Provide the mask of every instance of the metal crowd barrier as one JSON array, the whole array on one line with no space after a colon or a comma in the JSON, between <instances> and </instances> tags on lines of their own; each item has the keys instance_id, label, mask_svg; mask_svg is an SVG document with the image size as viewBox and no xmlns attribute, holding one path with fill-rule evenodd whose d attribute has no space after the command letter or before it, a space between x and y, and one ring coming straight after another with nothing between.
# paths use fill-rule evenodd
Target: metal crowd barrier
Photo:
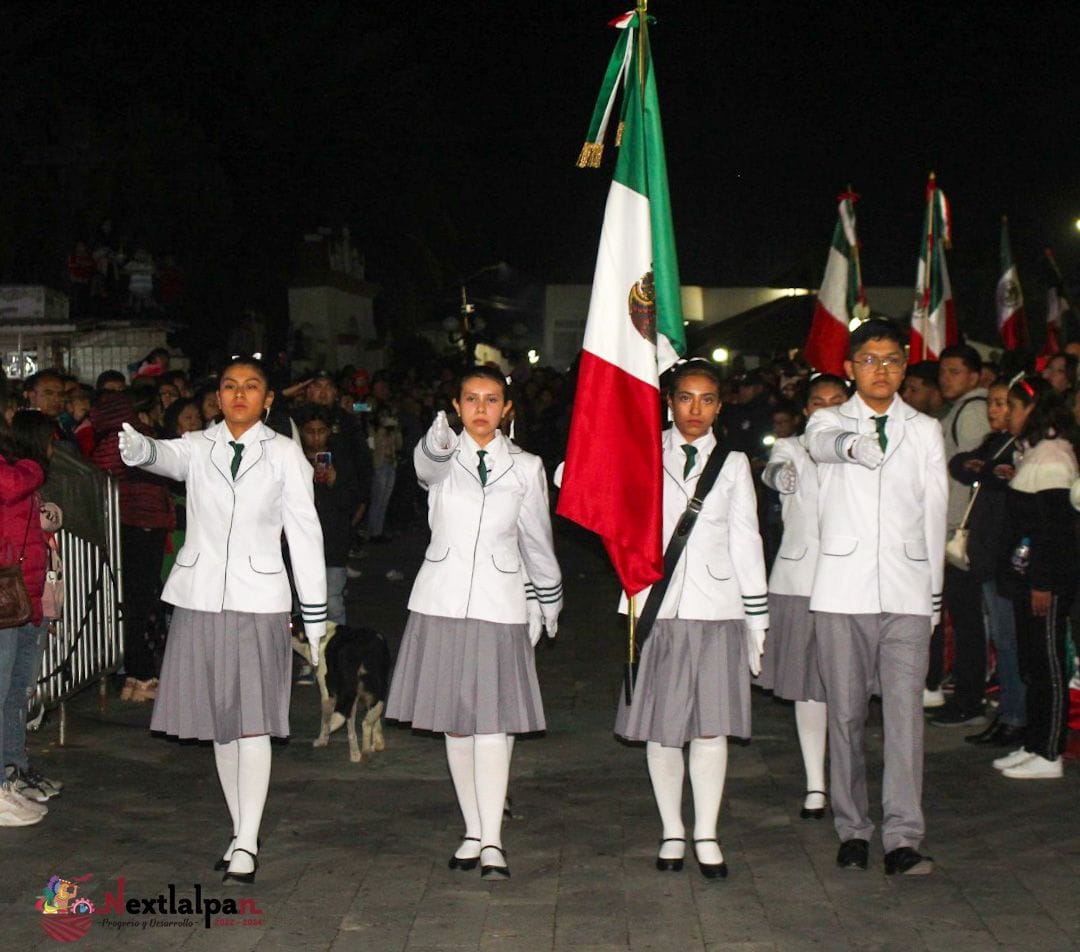
<instances>
[{"instance_id":1,"label":"metal crowd barrier","mask_svg":"<svg viewBox=\"0 0 1080 952\"><path fill-rule=\"evenodd\" d=\"M41 716L46 710L60 707L60 744L64 745L66 737L65 701L95 682L104 683L104 678L121 666L123 658L123 632L120 611L122 588L120 565L120 512L117 480L110 477L94 479L90 484L93 503L99 503L103 511L104 537L91 541L66 529L61 529L57 536L63 568L65 593L62 617L51 623L43 652L41 672L30 710Z\"/></svg>"}]
</instances>

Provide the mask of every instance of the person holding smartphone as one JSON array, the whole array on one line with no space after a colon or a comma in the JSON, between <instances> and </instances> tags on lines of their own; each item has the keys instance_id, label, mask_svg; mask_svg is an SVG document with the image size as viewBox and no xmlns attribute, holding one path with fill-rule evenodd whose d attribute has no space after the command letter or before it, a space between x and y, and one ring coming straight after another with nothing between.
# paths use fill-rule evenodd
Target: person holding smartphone
<instances>
[{"instance_id":1,"label":"person holding smartphone","mask_svg":"<svg viewBox=\"0 0 1080 952\"><path fill-rule=\"evenodd\" d=\"M337 625L347 625L344 592L347 580L347 564L351 533L350 521L361 500L361 489L353 466L338 469L334 463L334 455L329 446L334 421L329 408L317 405L307 405L299 411L297 420L305 457L312 463L316 511L322 528L327 582L327 620Z\"/></svg>"}]
</instances>

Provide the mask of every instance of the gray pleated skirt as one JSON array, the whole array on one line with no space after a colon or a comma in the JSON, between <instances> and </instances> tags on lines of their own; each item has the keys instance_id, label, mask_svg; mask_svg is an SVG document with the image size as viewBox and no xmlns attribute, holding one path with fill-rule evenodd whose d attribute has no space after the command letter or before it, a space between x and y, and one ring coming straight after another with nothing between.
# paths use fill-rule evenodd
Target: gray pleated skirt
<instances>
[{"instance_id":1,"label":"gray pleated skirt","mask_svg":"<svg viewBox=\"0 0 1080 952\"><path fill-rule=\"evenodd\" d=\"M754 683L773 692L777 697L794 701L825 701L824 685L819 671L814 630L814 617L809 608L810 597L776 594L770 594L768 599L770 627L766 640L761 673Z\"/></svg>"},{"instance_id":2,"label":"gray pleated skirt","mask_svg":"<svg viewBox=\"0 0 1080 952\"><path fill-rule=\"evenodd\" d=\"M466 618L449 618L412 612L409 616L394 671L386 708L386 717L410 724L417 729L464 735L488 733L526 733L544 730L545 721L536 672L534 655L525 624L505 624Z\"/></svg>"},{"instance_id":3,"label":"gray pleated skirt","mask_svg":"<svg viewBox=\"0 0 1080 952\"><path fill-rule=\"evenodd\" d=\"M166 645L150 730L183 739L213 740L222 743L253 735L288 736L292 665L288 613L205 612L177 607L174 611Z\"/></svg>"},{"instance_id":4,"label":"gray pleated skirt","mask_svg":"<svg viewBox=\"0 0 1080 952\"><path fill-rule=\"evenodd\" d=\"M744 622L740 620L710 621L675 619L661 619L656 621L642 652L631 706L627 706L622 691L616 718L615 734L629 740L657 742L666 747L681 747L694 738L716 736L750 737L750 679Z\"/></svg>"}]
</instances>

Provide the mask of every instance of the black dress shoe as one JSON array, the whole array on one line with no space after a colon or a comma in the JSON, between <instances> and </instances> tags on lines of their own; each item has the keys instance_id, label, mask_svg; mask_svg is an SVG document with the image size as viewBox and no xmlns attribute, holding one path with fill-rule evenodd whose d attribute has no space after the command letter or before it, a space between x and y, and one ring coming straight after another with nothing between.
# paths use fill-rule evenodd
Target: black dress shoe
<instances>
[{"instance_id":1,"label":"black dress shoe","mask_svg":"<svg viewBox=\"0 0 1080 952\"><path fill-rule=\"evenodd\" d=\"M229 860L220 857L215 863L213 867L214 871L227 871L229 864ZM261 849L261 839L257 839L257 849ZM235 835L231 838L230 842L234 842L236 838Z\"/></svg>"},{"instance_id":2,"label":"black dress shoe","mask_svg":"<svg viewBox=\"0 0 1080 952\"><path fill-rule=\"evenodd\" d=\"M505 851L500 847L490 845L481 847L481 855L485 849L490 849L497 850L502 857L504 862L500 865L490 864L485 864L481 866L481 878L489 880L506 880L510 878L510 872L505 862L506 858Z\"/></svg>"},{"instance_id":3,"label":"black dress shoe","mask_svg":"<svg viewBox=\"0 0 1080 952\"><path fill-rule=\"evenodd\" d=\"M851 868L866 869L868 861L869 842L863 839L854 838L841 842L836 861L838 866L842 868Z\"/></svg>"},{"instance_id":4,"label":"black dress shoe","mask_svg":"<svg viewBox=\"0 0 1080 952\"><path fill-rule=\"evenodd\" d=\"M703 863L698 859L699 870L706 879L719 879L726 878L728 873L726 862L722 861L718 864L709 864ZM719 844L716 839L695 839L694 844L706 842L711 842Z\"/></svg>"},{"instance_id":5,"label":"black dress shoe","mask_svg":"<svg viewBox=\"0 0 1080 952\"><path fill-rule=\"evenodd\" d=\"M479 856L466 858L460 858L453 854L448 862L448 869L455 870L470 871L478 866ZM479 838L466 836L462 840L464 841L480 842Z\"/></svg>"},{"instance_id":6,"label":"black dress shoe","mask_svg":"<svg viewBox=\"0 0 1080 952\"><path fill-rule=\"evenodd\" d=\"M885 874L890 875L898 874L915 876L930 874L935 867L932 858L921 854L915 849L908 847L901 847L886 853L884 858Z\"/></svg>"},{"instance_id":7,"label":"black dress shoe","mask_svg":"<svg viewBox=\"0 0 1080 952\"><path fill-rule=\"evenodd\" d=\"M682 870L684 865L684 858L663 858L658 855L656 861L656 868L660 871L670 871L677 872ZM660 840L660 847L662 848L664 843L669 842L676 842L685 843L685 839L681 838L668 838Z\"/></svg>"},{"instance_id":8,"label":"black dress shoe","mask_svg":"<svg viewBox=\"0 0 1080 952\"><path fill-rule=\"evenodd\" d=\"M824 807L818 808L808 808L803 805L799 815L801 819L824 819L825 811ZM824 797L827 796L825 791L812 790L814 791L807 791L805 796L809 796L812 794L819 794Z\"/></svg>"},{"instance_id":9,"label":"black dress shoe","mask_svg":"<svg viewBox=\"0 0 1080 952\"><path fill-rule=\"evenodd\" d=\"M253 871L243 873L237 873L226 871L221 882L226 883L233 882L245 884L253 884L256 878L256 874L258 867L258 859L256 854L242 848L236 847L233 851L234 855L239 852L243 852L251 857L254 865Z\"/></svg>"}]
</instances>

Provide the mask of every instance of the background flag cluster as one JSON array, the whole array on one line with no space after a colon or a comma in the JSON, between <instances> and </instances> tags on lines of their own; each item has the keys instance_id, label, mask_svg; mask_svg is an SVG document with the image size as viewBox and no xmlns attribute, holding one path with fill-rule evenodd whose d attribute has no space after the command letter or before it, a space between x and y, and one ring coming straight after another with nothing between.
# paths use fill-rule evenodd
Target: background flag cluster
<instances>
[{"instance_id":1,"label":"background flag cluster","mask_svg":"<svg viewBox=\"0 0 1080 952\"><path fill-rule=\"evenodd\" d=\"M951 221L948 204L944 193L937 187L936 176L931 171L926 190L926 209L923 241L917 269L914 306L911 323L909 363L914 364L926 360L936 360L944 348L959 341L959 336L945 253L951 243Z\"/></svg>"}]
</instances>

